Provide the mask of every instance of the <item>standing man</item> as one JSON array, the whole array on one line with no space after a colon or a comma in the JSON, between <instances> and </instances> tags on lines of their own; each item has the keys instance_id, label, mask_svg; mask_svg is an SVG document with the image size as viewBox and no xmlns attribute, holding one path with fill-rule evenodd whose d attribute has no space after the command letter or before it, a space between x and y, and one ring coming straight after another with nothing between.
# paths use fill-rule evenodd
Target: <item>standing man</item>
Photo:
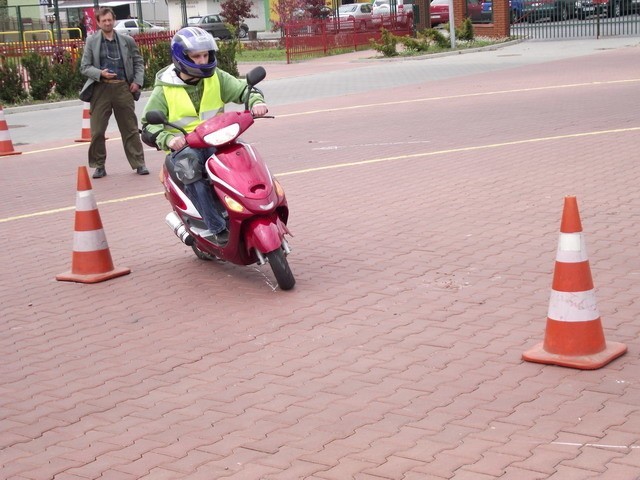
<instances>
[{"instance_id":1,"label":"standing man","mask_svg":"<svg viewBox=\"0 0 640 480\"><path fill-rule=\"evenodd\" d=\"M144 66L143 59L133 38L119 34L114 30L115 16L112 8L102 7L97 14L98 31L87 38L81 62L81 73L88 78L80 94L81 100L89 97L90 109L91 142L88 153L89 166L95 168L93 179L106 176L105 164L106 156L105 134L112 111L115 116L121 136L126 156L132 168L140 175L150 174L145 165L143 149L139 134L134 101L140 97L140 89L144 81Z\"/></svg>"}]
</instances>

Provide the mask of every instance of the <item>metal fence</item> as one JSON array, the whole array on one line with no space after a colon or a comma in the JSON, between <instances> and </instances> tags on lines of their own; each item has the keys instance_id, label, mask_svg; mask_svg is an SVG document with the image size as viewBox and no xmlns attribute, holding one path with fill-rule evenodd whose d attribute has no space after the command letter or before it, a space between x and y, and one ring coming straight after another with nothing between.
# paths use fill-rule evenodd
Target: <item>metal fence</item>
<instances>
[{"instance_id":1,"label":"metal fence","mask_svg":"<svg viewBox=\"0 0 640 480\"><path fill-rule=\"evenodd\" d=\"M523 38L545 39L550 38L597 38L607 36L627 36L640 34L640 0L610 0L606 3L599 0L586 0L578 2L563 1L547 4L542 3L535 7L526 7L527 3L519 3L515 0L511 2L512 8L512 14L511 35ZM518 9L517 5L524 5Z\"/></svg>"},{"instance_id":2,"label":"metal fence","mask_svg":"<svg viewBox=\"0 0 640 480\"><path fill-rule=\"evenodd\" d=\"M635 35L640 34L640 16L636 15L632 15L615 18L608 18L599 16L591 18L583 19L574 18L561 21L552 21L529 23L524 22L511 25L511 34L516 37L542 39L553 38L578 38L583 37L594 38L598 38L606 36L618 36Z\"/></svg>"},{"instance_id":3,"label":"metal fence","mask_svg":"<svg viewBox=\"0 0 640 480\"><path fill-rule=\"evenodd\" d=\"M361 48L370 48L372 41L379 41L381 37L381 25L369 24L358 24L354 21L344 21L340 22L334 21L310 20L289 23L284 26L284 35L287 63L294 61L348 51L355 51ZM383 26L396 36L411 35L414 25L399 22L391 22Z\"/></svg>"}]
</instances>

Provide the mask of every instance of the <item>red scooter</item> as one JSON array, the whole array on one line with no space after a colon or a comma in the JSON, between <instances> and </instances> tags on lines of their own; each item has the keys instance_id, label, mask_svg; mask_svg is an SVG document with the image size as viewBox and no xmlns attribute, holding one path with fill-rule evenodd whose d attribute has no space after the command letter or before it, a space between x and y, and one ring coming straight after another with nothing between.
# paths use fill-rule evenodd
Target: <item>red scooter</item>
<instances>
[{"instance_id":1,"label":"red scooter","mask_svg":"<svg viewBox=\"0 0 640 480\"><path fill-rule=\"evenodd\" d=\"M219 259L242 265L269 263L279 287L283 290L291 290L295 284L295 279L288 264L287 256L291 251L284 235L292 235L286 225L289 213L287 201L282 186L271 174L258 152L250 145L238 139L255 121L249 109L249 95L266 75L264 68L257 67L246 75L248 86L244 112L227 112L204 121L191 134L168 122L163 113L156 111L147 112L146 118L149 123L169 125L185 134L186 144L193 148L215 147L217 151L206 160L202 175L209 178L218 210L226 220L229 233L229 241L223 246L207 239L210 234L200 214L182 189L183 185L173 171L168 156L163 169L163 180L165 195L174 210L165 218L167 223L184 243L190 246L198 257L206 260Z\"/></svg>"}]
</instances>

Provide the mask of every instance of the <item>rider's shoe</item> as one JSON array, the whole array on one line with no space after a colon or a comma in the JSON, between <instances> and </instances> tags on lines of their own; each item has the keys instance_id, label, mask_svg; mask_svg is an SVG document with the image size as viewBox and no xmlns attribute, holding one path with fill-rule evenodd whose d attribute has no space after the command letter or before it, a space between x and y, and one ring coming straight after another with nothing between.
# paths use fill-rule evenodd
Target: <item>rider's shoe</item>
<instances>
[{"instance_id":1,"label":"rider's shoe","mask_svg":"<svg viewBox=\"0 0 640 480\"><path fill-rule=\"evenodd\" d=\"M221 246L222 246L226 245L229 239L229 232L226 228L220 232L216 234L210 234L204 237L208 240Z\"/></svg>"}]
</instances>

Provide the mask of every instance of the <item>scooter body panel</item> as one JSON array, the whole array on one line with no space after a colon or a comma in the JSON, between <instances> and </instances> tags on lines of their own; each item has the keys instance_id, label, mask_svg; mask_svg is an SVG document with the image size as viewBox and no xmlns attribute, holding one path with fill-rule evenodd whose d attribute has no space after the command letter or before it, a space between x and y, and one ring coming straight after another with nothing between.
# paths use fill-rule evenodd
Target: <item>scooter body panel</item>
<instances>
[{"instance_id":1,"label":"scooter body panel","mask_svg":"<svg viewBox=\"0 0 640 480\"><path fill-rule=\"evenodd\" d=\"M273 194L273 185L270 172L258 152L247 143L237 143L221 148L206 163L207 173L216 186L244 199L262 201L267 199Z\"/></svg>"},{"instance_id":2,"label":"scooter body panel","mask_svg":"<svg viewBox=\"0 0 640 480\"><path fill-rule=\"evenodd\" d=\"M279 217L274 213L267 217L253 217L247 221L245 233L245 242L248 249L255 249L263 253L268 253L281 247L284 235L287 231Z\"/></svg>"},{"instance_id":3,"label":"scooter body panel","mask_svg":"<svg viewBox=\"0 0 640 480\"><path fill-rule=\"evenodd\" d=\"M291 234L286 226L288 215L288 206L284 192L280 197L274 187L271 174L257 151L245 142L230 144L219 148L205 163L205 172L211 182L215 195L224 206L224 197L229 197L242 206L242 211L227 209L228 217L229 240L225 246L221 246L200 235L206 228L204 221L191 201L166 171L164 175L165 195L193 238L198 249L208 254L239 265L255 264L258 260L255 250L265 254L281 247L285 234Z\"/></svg>"}]
</instances>

